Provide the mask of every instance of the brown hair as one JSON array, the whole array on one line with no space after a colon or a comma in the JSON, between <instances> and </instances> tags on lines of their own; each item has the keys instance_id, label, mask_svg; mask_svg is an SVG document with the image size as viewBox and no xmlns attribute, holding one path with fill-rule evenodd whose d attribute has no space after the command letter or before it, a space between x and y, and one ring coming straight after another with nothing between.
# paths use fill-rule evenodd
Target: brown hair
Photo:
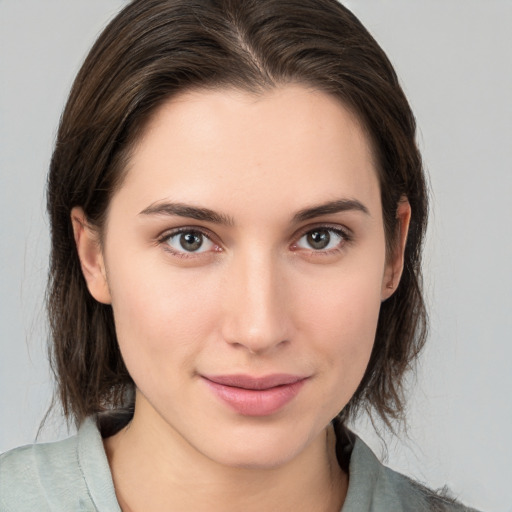
<instances>
[{"instance_id":1,"label":"brown hair","mask_svg":"<svg viewBox=\"0 0 512 512\"><path fill-rule=\"evenodd\" d=\"M86 288L74 242L70 213L74 206L82 206L89 222L101 231L111 197L121 183L130 151L152 114L168 98L182 89L231 87L260 92L280 84L301 83L336 96L357 115L372 142L377 164L388 249L393 247L396 231L396 210L400 199L407 196L413 213L405 253L405 268L398 289L381 307L373 352L361 384L340 417L343 422L362 407L376 412L389 425L403 414L403 377L426 340L426 314L421 289L421 249L427 218L427 196L421 160L415 141L415 120L387 56L354 15L335 0L135 0L123 9L98 38L76 78L60 124L48 180L48 208L51 224L51 264L47 297L51 336L51 360L64 413L78 424L88 415L133 406L133 385L118 348L111 306L96 302Z\"/></svg>"}]
</instances>

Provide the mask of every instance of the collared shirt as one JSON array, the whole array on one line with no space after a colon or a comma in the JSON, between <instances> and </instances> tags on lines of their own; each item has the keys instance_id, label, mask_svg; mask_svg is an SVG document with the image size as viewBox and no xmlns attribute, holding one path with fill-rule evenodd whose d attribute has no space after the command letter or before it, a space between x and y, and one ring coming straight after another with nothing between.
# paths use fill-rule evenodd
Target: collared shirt
<instances>
[{"instance_id":1,"label":"collared shirt","mask_svg":"<svg viewBox=\"0 0 512 512\"><path fill-rule=\"evenodd\" d=\"M121 512L116 496L112 478L101 435L94 419L88 418L82 425L76 435L65 440L51 443L29 445L12 450L0 456L0 512ZM358 436L353 436L349 467L349 484L347 496L341 512L412 512L433 511L462 512L471 510L448 499L441 497L422 487L406 477L382 465L367 445Z\"/></svg>"}]
</instances>

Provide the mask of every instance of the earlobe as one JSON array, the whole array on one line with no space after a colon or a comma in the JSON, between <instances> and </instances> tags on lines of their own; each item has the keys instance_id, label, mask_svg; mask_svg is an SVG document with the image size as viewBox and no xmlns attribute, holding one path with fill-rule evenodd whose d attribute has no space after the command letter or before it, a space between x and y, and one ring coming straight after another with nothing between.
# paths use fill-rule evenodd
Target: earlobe
<instances>
[{"instance_id":1,"label":"earlobe","mask_svg":"<svg viewBox=\"0 0 512 512\"><path fill-rule=\"evenodd\" d=\"M382 301L387 300L395 291L398 286L403 271L404 261L404 256L411 215L411 208L408 199L404 197L399 201L396 214L397 222L397 228L398 232L394 249L391 255L389 255L384 274L381 293Z\"/></svg>"},{"instance_id":2,"label":"earlobe","mask_svg":"<svg viewBox=\"0 0 512 512\"><path fill-rule=\"evenodd\" d=\"M83 275L90 293L97 301L106 304L111 304L111 298L107 280L103 254L98 238L98 234L88 223L84 212L81 207L74 207L71 212L71 220L73 228L75 242L80 262Z\"/></svg>"}]
</instances>

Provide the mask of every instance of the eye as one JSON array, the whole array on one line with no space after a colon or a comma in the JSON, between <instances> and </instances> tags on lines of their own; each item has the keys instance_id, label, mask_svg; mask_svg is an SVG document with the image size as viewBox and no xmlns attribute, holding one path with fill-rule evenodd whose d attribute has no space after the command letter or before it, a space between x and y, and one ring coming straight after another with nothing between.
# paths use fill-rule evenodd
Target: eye
<instances>
[{"instance_id":1,"label":"eye","mask_svg":"<svg viewBox=\"0 0 512 512\"><path fill-rule=\"evenodd\" d=\"M168 245L172 252L184 254L187 253L201 253L213 250L216 246L205 234L198 230L186 229L188 230L183 230L166 235L162 241Z\"/></svg>"},{"instance_id":2,"label":"eye","mask_svg":"<svg viewBox=\"0 0 512 512\"><path fill-rule=\"evenodd\" d=\"M294 246L298 248L319 251L327 251L338 248L348 238L343 231L336 229L323 227L325 228L317 228L309 231L302 236L300 238Z\"/></svg>"}]
</instances>

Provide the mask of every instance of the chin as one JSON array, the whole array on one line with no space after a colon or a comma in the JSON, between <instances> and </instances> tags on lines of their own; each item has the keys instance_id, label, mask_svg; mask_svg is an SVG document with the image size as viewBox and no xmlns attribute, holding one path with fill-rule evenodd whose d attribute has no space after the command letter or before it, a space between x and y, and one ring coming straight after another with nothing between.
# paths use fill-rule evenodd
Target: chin
<instances>
[{"instance_id":1,"label":"chin","mask_svg":"<svg viewBox=\"0 0 512 512\"><path fill-rule=\"evenodd\" d=\"M251 470L272 470L284 466L296 457L297 453L301 450L295 451L285 452L281 449L263 449L247 451L248 450L232 451L229 453L225 453L216 458L216 462L228 467Z\"/></svg>"},{"instance_id":2,"label":"chin","mask_svg":"<svg viewBox=\"0 0 512 512\"><path fill-rule=\"evenodd\" d=\"M204 453L211 459L225 466L251 470L267 470L276 468L286 465L306 450L311 444L312 439L319 436L308 435L292 429L287 429L277 433L274 428L260 429L242 432L233 432L221 440L221 442L210 439Z\"/></svg>"}]
</instances>

